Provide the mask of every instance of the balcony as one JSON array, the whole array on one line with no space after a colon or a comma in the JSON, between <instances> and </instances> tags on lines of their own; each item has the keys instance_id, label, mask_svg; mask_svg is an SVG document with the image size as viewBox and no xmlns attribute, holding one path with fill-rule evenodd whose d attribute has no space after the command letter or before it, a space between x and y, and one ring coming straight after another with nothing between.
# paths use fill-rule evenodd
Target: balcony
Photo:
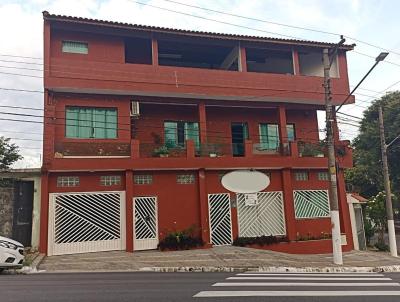
<instances>
[{"instance_id":1,"label":"balcony","mask_svg":"<svg viewBox=\"0 0 400 302\"><path fill-rule=\"evenodd\" d=\"M74 157L130 157L131 151L131 145L128 143L121 143L99 142L59 142L55 144L54 149L55 153L54 158Z\"/></svg>"}]
</instances>

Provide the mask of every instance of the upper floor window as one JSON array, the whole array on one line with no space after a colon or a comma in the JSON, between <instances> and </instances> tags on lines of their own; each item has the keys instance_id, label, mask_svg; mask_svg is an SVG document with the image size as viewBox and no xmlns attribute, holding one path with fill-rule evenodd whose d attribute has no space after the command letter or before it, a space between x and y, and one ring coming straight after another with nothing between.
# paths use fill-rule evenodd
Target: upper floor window
<instances>
[{"instance_id":1,"label":"upper floor window","mask_svg":"<svg viewBox=\"0 0 400 302\"><path fill-rule=\"evenodd\" d=\"M276 50L257 48L246 48L246 53L247 71L252 72L268 73L285 74L294 74L293 63L293 57L291 51L280 50Z\"/></svg>"},{"instance_id":2,"label":"upper floor window","mask_svg":"<svg viewBox=\"0 0 400 302\"><path fill-rule=\"evenodd\" d=\"M300 74L308 76L316 76L323 77L324 75L323 60L323 54L322 50L318 51L298 51ZM339 77L339 74L337 60L337 56L335 56L330 70L330 76L334 78Z\"/></svg>"},{"instance_id":3,"label":"upper floor window","mask_svg":"<svg viewBox=\"0 0 400 302\"><path fill-rule=\"evenodd\" d=\"M287 138L289 142L295 141L296 137L295 132L295 125L293 124L288 124L286 125L287 131L287 136L288 136Z\"/></svg>"},{"instance_id":4,"label":"upper floor window","mask_svg":"<svg viewBox=\"0 0 400 302\"><path fill-rule=\"evenodd\" d=\"M279 140L278 125L276 124L260 124L259 126L260 144L260 148L263 150L270 150L275 151L279 149Z\"/></svg>"},{"instance_id":5,"label":"upper floor window","mask_svg":"<svg viewBox=\"0 0 400 302\"><path fill-rule=\"evenodd\" d=\"M199 134L199 127L197 122L169 121L164 122L165 145L170 148L179 147L184 147L186 140L193 140L197 149L200 145Z\"/></svg>"},{"instance_id":6,"label":"upper floor window","mask_svg":"<svg viewBox=\"0 0 400 302\"><path fill-rule=\"evenodd\" d=\"M62 41L62 52L67 53L86 54L88 54L88 44L87 42L71 41Z\"/></svg>"},{"instance_id":7,"label":"upper floor window","mask_svg":"<svg viewBox=\"0 0 400 302\"><path fill-rule=\"evenodd\" d=\"M124 40L125 44L125 63L142 64L152 64L152 48L151 39L139 38L128 38Z\"/></svg>"},{"instance_id":8,"label":"upper floor window","mask_svg":"<svg viewBox=\"0 0 400 302\"><path fill-rule=\"evenodd\" d=\"M117 138L117 108L106 108L84 107L66 107L66 138L84 138L107 139Z\"/></svg>"}]
</instances>

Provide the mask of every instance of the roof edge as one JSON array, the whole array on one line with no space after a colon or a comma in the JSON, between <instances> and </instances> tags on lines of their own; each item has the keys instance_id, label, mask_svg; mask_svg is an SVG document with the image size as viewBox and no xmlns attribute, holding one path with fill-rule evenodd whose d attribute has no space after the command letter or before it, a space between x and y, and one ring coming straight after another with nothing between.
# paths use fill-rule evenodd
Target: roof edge
<instances>
[{"instance_id":1,"label":"roof edge","mask_svg":"<svg viewBox=\"0 0 400 302\"><path fill-rule=\"evenodd\" d=\"M332 43L306 40L286 39L270 37L245 35L240 35L224 33L210 32L190 30L178 29L154 26L127 23L88 18L71 16L51 14L45 10L42 13L44 21L45 20L77 23L89 25L101 25L107 27L121 28L156 32L163 33L192 35L193 36L200 36L208 38L216 38L233 40L233 39L242 41L257 42L273 43L277 44L296 45L314 47L322 48L335 46L336 44ZM346 51L353 50L356 44L349 45L345 44L338 48Z\"/></svg>"}]
</instances>

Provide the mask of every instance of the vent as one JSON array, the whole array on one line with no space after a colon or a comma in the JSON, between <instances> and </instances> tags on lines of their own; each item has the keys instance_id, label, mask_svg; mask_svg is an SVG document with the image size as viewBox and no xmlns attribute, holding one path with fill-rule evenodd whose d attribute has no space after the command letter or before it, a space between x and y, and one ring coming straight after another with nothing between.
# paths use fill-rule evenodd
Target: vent
<instances>
[{"instance_id":1,"label":"vent","mask_svg":"<svg viewBox=\"0 0 400 302\"><path fill-rule=\"evenodd\" d=\"M140 113L139 108L139 102L137 101L131 101L130 115L134 117L139 117Z\"/></svg>"}]
</instances>

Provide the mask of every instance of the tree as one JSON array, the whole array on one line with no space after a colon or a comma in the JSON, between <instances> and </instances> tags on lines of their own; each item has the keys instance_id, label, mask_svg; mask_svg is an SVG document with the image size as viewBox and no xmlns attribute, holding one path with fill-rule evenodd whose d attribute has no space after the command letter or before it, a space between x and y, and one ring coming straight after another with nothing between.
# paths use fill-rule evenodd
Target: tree
<instances>
[{"instance_id":1,"label":"tree","mask_svg":"<svg viewBox=\"0 0 400 302\"><path fill-rule=\"evenodd\" d=\"M384 192L379 192L376 196L370 199L367 204L366 209L367 222L372 224L372 229L378 233L378 241L375 246L381 249L386 249L387 247L384 240L384 234L386 230L387 220L386 220L385 197L386 196Z\"/></svg>"},{"instance_id":2,"label":"tree","mask_svg":"<svg viewBox=\"0 0 400 302\"><path fill-rule=\"evenodd\" d=\"M368 109L364 111L364 115L360 125L360 132L352 144L354 148L354 168L350 169L346 172L346 181L354 187L361 194L368 198L374 197L384 189L383 181L378 120L378 110L379 106L383 106L386 139L387 143L393 140L396 136L400 134L400 91L387 93L387 94L380 99L374 101ZM400 192L400 143L393 146L388 150L388 160L393 192L395 196L394 202L398 201Z\"/></svg>"},{"instance_id":3,"label":"tree","mask_svg":"<svg viewBox=\"0 0 400 302\"><path fill-rule=\"evenodd\" d=\"M0 136L0 170L5 170L9 169L12 164L17 161L23 158L19 153L19 148L16 144L10 143L10 138L6 138L2 136Z\"/></svg>"}]
</instances>

